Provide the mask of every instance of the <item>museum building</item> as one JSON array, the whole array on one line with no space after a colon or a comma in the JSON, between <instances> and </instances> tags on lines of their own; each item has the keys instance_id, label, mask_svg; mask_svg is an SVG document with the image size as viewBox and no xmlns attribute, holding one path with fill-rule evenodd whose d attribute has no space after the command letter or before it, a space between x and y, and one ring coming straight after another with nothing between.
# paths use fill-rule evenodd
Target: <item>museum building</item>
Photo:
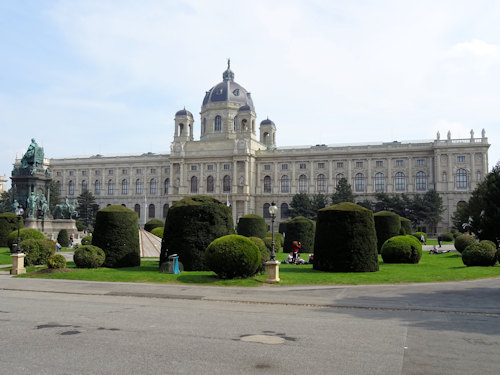
<instances>
[{"instance_id":1,"label":"museum building","mask_svg":"<svg viewBox=\"0 0 500 375\"><path fill-rule=\"evenodd\" d=\"M277 126L268 118L256 125L257 117L251 94L234 80L234 74L229 66L223 73L223 80L205 93L201 108L200 140L194 138L194 117L188 110L182 109L175 114L173 139L169 154L145 153L141 155L109 156L98 155L74 158L46 159L52 173L52 179L58 184L61 197L75 198L88 189L94 194L100 207L117 204L126 206L137 212L141 225L152 218L165 219L168 209L172 204L186 196L199 194L208 195L231 205L234 221L246 214L255 213L269 219L268 207L273 200L279 207L277 222L287 219L289 204L296 193L332 195L339 180L344 177L351 185L356 201L375 200L375 194L382 191L391 194L423 194L433 188L442 196L445 211L437 231L449 230L452 224L451 218L459 203L468 200L472 191L488 172L488 141L483 130L480 137L475 137L472 129L470 139L452 139L449 131L444 140L438 133L434 141L398 142L344 146L316 145L305 147L277 147Z\"/></svg>"}]
</instances>

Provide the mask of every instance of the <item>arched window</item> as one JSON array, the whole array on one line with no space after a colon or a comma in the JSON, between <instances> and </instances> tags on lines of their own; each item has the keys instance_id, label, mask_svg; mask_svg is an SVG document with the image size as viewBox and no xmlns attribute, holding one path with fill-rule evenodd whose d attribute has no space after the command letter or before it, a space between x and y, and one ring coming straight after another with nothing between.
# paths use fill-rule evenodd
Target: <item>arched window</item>
<instances>
[{"instance_id":1,"label":"arched window","mask_svg":"<svg viewBox=\"0 0 500 375\"><path fill-rule=\"evenodd\" d=\"M214 120L214 131L217 132L221 132L222 128L222 120L220 115L217 115Z\"/></svg>"},{"instance_id":2,"label":"arched window","mask_svg":"<svg viewBox=\"0 0 500 375\"><path fill-rule=\"evenodd\" d=\"M265 203L263 206L263 214L262 216L267 219L270 218L271 218L269 211L270 204L269 203Z\"/></svg>"},{"instance_id":3,"label":"arched window","mask_svg":"<svg viewBox=\"0 0 500 375\"><path fill-rule=\"evenodd\" d=\"M264 179L264 193L270 193L272 192L271 177L269 176L265 176Z\"/></svg>"},{"instance_id":4,"label":"arched window","mask_svg":"<svg viewBox=\"0 0 500 375\"><path fill-rule=\"evenodd\" d=\"M289 179L287 175L283 175L281 178L280 183L280 191L283 193L288 193L290 190L290 184Z\"/></svg>"},{"instance_id":5,"label":"arched window","mask_svg":"<svg viewBox=\"0 0 500 375\"><path fill-rule=\"evenodd\" d=\"M467 205L467 202L463 201L459 201L457 204L457 209L458 209Z\"/></svg>"},{"instance_id":6,"label":"arched window","mask_svg":"<svg viewBox=\"0 0 500 375\"><path fill-rule=\"evenodd\" d=\"M81 191L82 193L86 192L88 188L88 184L86 180L83 180L81 184Z\"/></svg>"},{"instance_id":7,"label":"arched window","mask_svg":"<svg viewBox=\"0 0 500 375\"><path fill-rule=\"evenodd\" d=\"M167 203L163 205L163 218L166 218L168 213L169 208L169 204Z\"/></svg>"},{"instance_id":8,"label":"arched window","mask_svg":"<svg viewBox=\"0 0 500 375\"><path fill-rule=\"evenodd\" d=\"M467 171L464 169L458 169L456 175L456 187L459 189L466 189L468 185L468 180Z\"/></svg>"},{"instance_id":9,"label":"arched window","mask_svg":"<svg viewBox=\"0 0 500 375\"><path fill-rule=\"evenodd\" d=\"M74 183L71 179L68 184L68 195L74 195Z\"/></svg>"},{"instance_id":10,"label":"arched window","mask_svg":"<svg viewBox=\"0 0 500 375\"><path fill-rule=\"evenodd\" d=\"M447 182L447 174L448 173L444 172L442 174L442 182Z\"/></svg>"},{"instance_id":11,"label":"arched window","mask_svg":"<svg viewBox=\"0 0 500 375\"><path fill-rule=\"evenodd\" d=\"M192 176L191 181L190 187L191 189L191 193L197 193L198 191L198 180L196 176Z\"/></svg>"},{"instance_id":12,"label":"arched window","mask_svg":"<svg viewBox=\"0 0 500 375\"><path fill-rule=\"evenodd\" d=\"M121 194L123 195L127 195L128 193L128 180L124 179L123 181L122 179L121 190Z\"/></svg>"},{"instance_id":13,"label":"arched window","mask_svg":"<svg viewBox=\"0 0 500 375\"><path fill-rule=\"evenodd\" d=\"M108 183L108 195L113 195L114 193L114 182L113 180L109 180Z\"/></svg>"},{"instance_id":14,"label":"arched window","mask_svg":"<svg viewBox=\"0 0 500 375\"><path fill-rule=\"evenodd\" d=\"M241 123L241 132L244 132L248 130L247 125L247 120L245 119L243 119Z\"/></svg>"},{"instance_id":15,"label":"arched window","mask_svg":"<svg viewBox=\"0 0 500 375\"><path fill-rule=\"evenodd\" d=\"M363 173L359 173L355 175L355 191L358 192L364 192L365 190L365 177Z\"/></svg>"},{"instance_id":16,"label":"arched window","mask_svg":"<svg viewBox=\"0 0 500 375\"><path fill-rule=\"evenodd\" d=\"M405 191L406 189L406 180L405 176L403 172L397 172L395 175L394 181L395 187L395 191Z\"/></svg>"},{"instance_id":17,"label":"arched window","mask_svg":"<svg viewBox=\"0 0 500 375\"><path fill-rule=\"evenodd\" d=\"M208 193L213 193L214 191L214 179L211 175L207 177L207 187L206 189Z\"/></svg>"},{"instance_id":18,"label":"arched window","mask_svg":"<svg viewBox=\"0 0 500 375\"><path fill-rule=\"evenodd\" d=\"M343 178L345 178L343 173L338 173L335 178L336 182L336 186L338 185L339 181Z\"/></svg>"},{"instance_id":19,"label":"arched window","mask_svg":"<svg viewBox=\"0 0 500 375\"><path fill-rule=\"evenodd\" d=\"M308 188L307 179L306 175L303 174L299 176L299 193L307 193Z\"/></svg>"},{"instance_id":20,"label":"arched window","mask_svg":"<svg viewBox=\"0 0 500 375\"><path fill-rule=\"evenodd\" d=\"M164 182L164 194L167 195L168 195L169 192L170 180L169 178L166 178Z\"/></svg>"},{"instance_id":21,"label":"arched window","mask_svg":"<svg viewBox=\"0 0 500 375\"><path fill-rule=\"evenodd\" d=\"M143 192L143 183L141 179L137 179L136 182L136 193L137 195L141 195Z\"/></svg>"},{"instance_id":22,"label":"arched window","mask_svg":"<svg viewBox=\"0 0 500 375\"><path fill-rule=\"evenodd\" d=\"M150 194L152 195L156 195L157 193L157 180L153 178L153 179L150 180Z\"/></svg>"},{"instance_id":23,"label":"arched window","mask_svg":"<svg viewBox=\"0 0 500 375\"><path fill-rule=\"evenodd\" d=\"M185 124L181 123L179 125L179 135L182 136L184 131L184 125Z\"/></svg>"},{"instance_id":24,"label":"arched window","mask_svg":"<svg viewBox=\"0 0 500 375\"><path fill-rule=\"evenodd\" d=\"M95 195L100 195L101 191L101 182L100 180L96 180L95 183L94 187Z\"/></svg>"},{"instance_id":25,"label":"arched window","mask_svg":"<svg viewBox=\"0 0 500 375\"><path fill-rule=\"evenodd\" d=\"M383 173L380 172L375 174L375 192L385 192L385 177Z\"/></svg>"},{"instance_id":26,"label":"arched window","mask_svg":"<svg viewBox=\"0 0 500 375\"><path fill-rule=\"evenodd\" d=\"M203 134L206 134L206 118L203 118L203 129L202 127L203 131L202 129Z\"/></svg>"},{"instance_id":27,"label":"arched window","mask_svg":"<svg viewBox=\"0 0 500 375\"><path fill-rule=\"evenodd\" d=\"M321 193L323 193L327 191L327 180L325 175L323 174L319 174L317 177L317 191Z\"/></svg>"},{"instance_id":28,"label":"arched window","mask_svg":"<svg viewBox=\"0 0 500 375\"><path fill-rule=\"evenodd\" d=\"M61 183L62 182L58 181L56 183L57 190L59 195L62 195L62 188Z\"/></svg>"},{"instance_id":29,"label":"arched window","mask_svg":"<svg viewBox=\"0 0 500 375\"><path fill-rule=\"evenodd\" d=\"M154 204L150 204L148 208L148 217L150 218L154 218L155 216L155 206Z\"/></svg>"},{"instance_id":30,"label":"arched window","mask_svg":"<svg viewBox=\"0 0 500 375\"><path fill-rule=\"evenodd\" d=\"M415 183L417 192L418 191L423 191L427 190L427 180L425 172L421 171L420 171L416 173L416 178Z\"/></svg>"},{"instance_id":31,"label":"arched window","mask_svg":"<svg viewBox=\"0 0 500 375\"><path fill-rule=\"evenodd\" d=\"M289 217L288 212L289 207L287 203L282 203L280 209L280 213L281 219L287 219Z\"/></svg>"},{"instance_id":32,"label":"arched window","mask_svg":"<svg viewBox=\"0 0 500 375\"><path fill-rule=\"evenodd\" d=\"M225 175L223 178L223 191L224 193L228 193L231 192L231 178L229 175Z\"/></svg>"},{"instance_id":33,"label":"arched window","mask_svg":"<svg viewBox=\"0 0 500 375\"><path fill-rule=\"evenodd\" d=\"M134 209L135 212L138 216L139 219L141 215L141 208L139 204L135 204Z\"/></svg>"}]
</instances>

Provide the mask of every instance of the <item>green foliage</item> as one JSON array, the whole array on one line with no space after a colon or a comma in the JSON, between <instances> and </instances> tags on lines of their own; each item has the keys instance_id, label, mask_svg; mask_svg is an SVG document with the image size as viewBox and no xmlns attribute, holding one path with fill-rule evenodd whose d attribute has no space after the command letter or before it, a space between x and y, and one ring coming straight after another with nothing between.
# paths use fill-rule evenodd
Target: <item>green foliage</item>
<instances>
[{"instance_id":1,"label":"green foliage","mask_svg":"<svg viewBox=\"0 0 500 375\"><path fill-rule=\"evenodd\" d=\"M0 213L10 212L12 208L11 206L14 199L15 192L13 188L11 187L8 191L3 191L0 195Z\"/></svg>"},{"instance_id":2,"label":"green foliage","mask_svg":"<svg viewBox=\"0 0 500 375\"><path fill-rule=\"evenodd\" d=\"M382 246L381 255L384 263L403 263L418 264L422 256L422 246L419 240L417 240L413 235L405 235L403 236L396 236L388 239Z\"/></svg>"},{"instance_id":3,"label":"green foliage","mask_svg":"<svg viewBox=\"0 0 500 375\"><path fill-rule=\"evenodd\" d=\"M164 232L164 227L156 227L158 228L153 228L151 231L152 234L160 238L163 238Z\"/></svg>"},{"instance_id":4,"label":"green foliage","mask_svg":"<svg viewBox=\"0 0 500 375\"><path fill-rule=\"evenodd\" d=\"M44 238L40 239L29 238L21 242L21 247L25 255L25 265L30 266L46 264L48 259L51 255L55 254L55 246L52 241L48 240ZM49 241L51 242L53 246L49 245Z\"/></svg>"},{"instance_id":5,"label":"green foliage","mask_svg":"<svg viewBox=\"0 0 500 375\"><path fill-rule=\"evenodd\" d=\"M272 249L272 237L270 236L263 238L263 241L265 245L269 250L270 252ZM278 247L276 245L276 241L275 244L275 252L279 251L278 250Z\"/></svg>"},{"instance_id":6,"label":"green foliage","mask_svg":"<svg viewBox=\"0 0 500 375\"><path fill-rule=\"evenodd\" d=\"M58 234L57 239L57 240L62 247L68 247L69 245L69 237L68 233L66 229L61 229Z\"/></svg>"},{"instance_id":7,"label":"green foliage","mask_svg":"<svg viewBox=\"0 0 500 375\"><path fill-rule=\"evenodd\" d=\"M315 222L311 220L304 217L298 216L288 221L287 226L287 231L283 247L283 252L287 252L289 253L292 249L292 245L293 241L299 241L302 245L302 252L313 252L314 246Z\"/></svg>"},{"instance_id":8,"label":"green foliage","mask_svg":"<svg viewBox=\"0 0 500 375\"><path fill-rule=\"evenodd\" d=\"M314 244L314 260L313 269L331 272L369 272L378 271L378 264L377 241L373 213L369 210L350 202L345 202L325 208L319 211Z\"/></svg>"},{"instance_id":9,"label":"green foliage","mask_svg":"<svg viewBox=\"0 0 500 375\"><path fill-rule=\"evenodd\" d=\"M286 226L288 222L289 221L284 221L279 223L278 232L282 234L285 233L286 233Z\"/></svg>"},{"instance_id":10,"label":"green foliage","mask_svg":"<svg viewBox=\"0 0 500 375\"><path fill-rule=\"evenodd\" d=\"M211 197L197 195L199 196L189 196L175 203L168 211L164 232L166 234L163 238L160 257L160 265L167 260L168 255L167 252L171 254L175 253L179 255L179 261L183 264L186 271L197 270L206 270L207 266L205 263L205 250L210 243L217 238L230 234L234 234L234 227L232 218L231 209L223 203Z\"/></svg>"},{"instance_id":11,"label":"green foliage","mask_svg":"<svg viewBox=\"0 0 500 375\"><path fill-rule=\"evenodd\" d=\"M426 233L424 232L414 232L412 235L418 240L421 242L421 240L422 234L424 237L426 243L428 238L428 237Z\"/></svg>"},{"instance_id":12,"label":"green foliage","mask_svg":"<svg viewBox=\"0 0 500 375\"><path fill-rule=\"evenodd\" d=\"M265 263L270 260L271 254L270 248L269 250L266 245L262 239L257 237L249 237L250 240L256 244L260 251L261 257L261 264L257 272L261 272L264 271L265 267Z\"/></svg>"},{"instance_id":13,"label":"green foliage","mask_svg":"<svg viewBox=\"0 0 500 375\"><path fill-rule=\"evenodd\" d=\"M491 245L482 243L475 243L467 246L462 253L462 257L463 263L467 266L494 266L497 260L496 257L496 251Z\"/></svg>"},{"instance_id":14,"label":"green foliage","mask_svg":"<svg viewBox=\"0 0 500 375\"><path fill-rule=\"evenodd\" d=\"M381 211L374 214L374 220L377 237L377 248L380 253L383 244L390 238L399 235L401 224L400 216L392 212L386 211Z\"/></svg>"},{"instance_id":15,"label":"green foliage","mask_svg":"<svg viewBox=\"0 0 500 375\"><path fill-rule=\"evenodd\" d=\"M260 266L261 262L261 254L257 245L246 237L238 235L228 235L217 239L210 243L205 252L205 259L209 268L221 278L226 279L231 279L237 277L248 277L254 275Z\"/></svg>"},{"instance_id":16,"label":"green foliage","mask_svg":"<svg viewBox=\"0 0 500 375\"><path fill-rule=\"evenodd\" d=\"M154 218L145 223L144 228L146 231L151 232L155 228L162 228L164 227L164 223L162 220Z\"/></svg>"},{"instance_id":17,"label":"green foliage","mask_svg":"<svg viewBox=\"0 0 500 375\"><path fill-rule=\"evenodd\" d=\"M91 245L92 243L92 236L88 235L86 236L84 236L81 240L81 245Z\"/></svg>"},{"instance_id":18,"label":"green foliage","mask_svg":"<svg viewBox=\"0 0 500 375\"><path fill-rule=\"evenodd\" d=\"M496 245L493 241L487 240L482 240L478 243L485 245L486 246L488 246L496 251L497 250L497 246Z\"/></svg>"},{"instance_id":19,"label":"green foliage","mask_svg":"<svg viewBox=\"0 0 500 375\"><path fill-rule=\"evenodd\" d=\"M470 245L477 243L476 239L473 236L469 235L463 235L456 238L455 241L454 245L456 250L461 253Z\"/></svg>"},{"instance_id":20,"label":"green foliage","mask_svg":"<svg viewBox=\"0 0 500 375\"><path fill-rule=\"evenodd\" d=\"M373 202L367 199L365 199L357 203L359 206L360 204L360 206L370 210L373 210L374 206Z\"/></svg>"},{"instance_id":21,"label":"green foliage","mask_svg":"<svg viewBox=\"0 0 500 375\"><path fill-rule=\"evenodd\" d=\"M61 199L58 186L55 180L50 181L49 189L50 193L49 209L52 214L54 214L56 205L60 203Z\"/></svg>"},{"instance_id":22,"label":"green foliage","mask_svg":"<svg viewBox=\"0 0 500 375\"><path fill-rule=\"evenodd\" d=\"M306 193L298 193L293 196L290 204L290 208L288 212L289 216L293 218L298 216L307 217L314 217L315 213L312 207L311 201L309 197Z\"/></svg>"},{"instance_id":23,"label":"green foliage","mask_svg":"<svg viewBox=\"0 0 500 375\"><path fill-rule=\"evenodd\" d=\"M454 236L453 234L449 232L445 232L440 235L441 239L441 241L450 242L450 241L454 241Z\"/></svg>"},{"instance_id":24,"label":"green foliage","mask_svg":"<svg viewBox=\"0 0 500 375\"><path fill-rule=\"evenodd\" d=\"M78 206L77 210L79 215L80 220L84 223L86 227L93 227L99 207L94 196L91 191L88 190L79 195L77 199L78 201Z\"/></svg>"},{"instance_id":25,"label":"green foliage","mask_svg":"<svg viewBox=\"0 0 500 375\"><path fill-rule=\"evenodd\" d=\"M28 239L44 239L45 237L43 234L35 229L27 228L22 228L19 232L20 240L21 244L23 240ZM13 251L14 251L13 246L14 243L17 243L17 233L18 235L17 229L16 229L9 234L7 238L8 247Z\"/></svg>"},{"instance_id":26,"label":"green foliage","mask_svg":"<svg viewBox=\"0 0 500 375\"><path fill-rule=\"evenodd\" d=\"M263 217L255 214L250 214L243 216L239 219L238 224L238 228L237 230L238 234L247 237L253 237L251 236L262 238L266 237L267 229L267 225Z\"/></svg>"},{"instance_id":27,"label":"green foliage","mask_svg":"<svg viewBox=\"0 0 500 375\"><path fill-rule=\"evenodd\" d=\"M12 232L16 230L17 232L18 219L18 215L10 212L7 212L0 214L0 247L4 247L8 245L8 240L7 242L8 235ZM22 218L20 218L19 227L23 228L24 224Z\"/></svg>"},{"instance_id":28,"label":"green foliage","mask_svg":"<svg viewBox=\"0 0 500 375\"><path fill-rule=\"evenodd\" d=\"M405 232L405 234L409 235L412 234L412 225L411 220L408 219L400 216L401 229L402 228L403 228Z\"/></svg>"},{"instance_id":29,"label":"green foliage","mask_svg":"<svg viewBox=\"0 0 500 375\"><path fill-rule=\"evenodd\" d=\"M274 238L276 246L278 249L282 247L284 245L284 241L285 237L280 233L279 232L275 232L274 234ZM272 237L272 233L271 232L267 232L265 237Z\"/></svg>"},{"instance_id":30,"label":"green foliage","mask_svg":"<svg viewBox=\"0 0 500 375\"><path fill-rule=\"evenodd\" d=\"M127 208L120 205L112 205L97 211L95 226L92 240L92 244L104 250L106 257L104 266L113 268L118 267L130 267L140 265L139 231L138 233L138 218L135 212Z\"/></svg>"},{"instance_id":31,"label":"green foliage","mask_svg":"<svg viewBox=\"0 0 500 375\"><path fill-rule=\"evenodd\" d=\"M59 254L52 254L47 260L47 267L51 269L61 269L66 267L66 261L65 257Z\"/></svg>"},{"instance_id":32,"label":"green foliage","mask_svg":"<svg viewBox=\"0 0 500 375\"><path fill-rule=\"evenodd\" d=\"M84 245L75 250L74 255L74 262L77 268L97 268L102 266L105 261L106 256L104 251L100 248L96 246L90 245Z\"/></svg>"},{"instance_id":33,"label":"green foliage","mask_svg":"<svg viewBox=\"0 0 500 375\"><path fill-rule=\"evenodd\" d=\"M354 196L352 192L351 186L347 181L347 179L343 178L341 178L338 183L336 187L336 192L331 196L331 200L333 205L344 202L354 202Z\"/></svg>"},{"instance_id":34,"label":"green foliage","mask_svg":"<svg viewBox=\"0 0 500 375\"><path fill-rule=\"evenodd\" d=\"M86 230L87 228L87 227L82 221L78 220L76 220L75 223L77 230L78 231L80 232Z\"/></svg>"}]
</instances>

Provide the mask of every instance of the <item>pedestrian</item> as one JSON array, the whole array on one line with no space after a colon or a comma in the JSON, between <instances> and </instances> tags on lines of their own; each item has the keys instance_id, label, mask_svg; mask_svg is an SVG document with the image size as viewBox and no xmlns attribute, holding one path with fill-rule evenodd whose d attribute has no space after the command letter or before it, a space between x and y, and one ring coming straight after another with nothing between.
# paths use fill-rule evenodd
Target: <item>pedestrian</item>
<instances>
[{"instance_id":1,"label":"pedestrian","mask_svg":"<svg viewBox=\"0 0 500 375\"><path fill-rule=\"evenodd\" d=\"M425 244L425 238L424 234L421 234L421 238L420 239L422 244Z\"/></svg>"},{"instance_id":2,"label":"pedestrian","mask_svg":"<svg viewBox=\"0 0 500 375\"><path fill-rule=\"evenodd\" d=\"M438 235L437 242L438 240L438 245L441 249L441 235Z\"/></svg>"},{"instance_id":3,"label":"pedestrian","mask_svg":"<svg viewBox=\"0 0 500 375\"><path fill-rule=\"evenodd\" d=\"M56 241L56 251L58 252L60 251L62 247L58 241Z\"/></svg>"}]
</instances>

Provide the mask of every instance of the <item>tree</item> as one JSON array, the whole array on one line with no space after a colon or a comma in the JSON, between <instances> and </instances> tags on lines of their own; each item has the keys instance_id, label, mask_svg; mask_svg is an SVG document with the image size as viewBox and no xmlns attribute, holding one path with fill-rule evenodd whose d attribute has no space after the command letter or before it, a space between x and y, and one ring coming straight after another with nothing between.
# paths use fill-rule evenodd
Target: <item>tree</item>
<instances>
[{"instance_id":1,"label":"tree","mask_svg":"<svg viewBox=\"0 0 500 375\"><path fill-rule=\"evenodd\" d=\"M13 189L11 188L7 191L5 191L0 194L0 213L9 212L11 212L11 206L13 199Z\"/></svg>"},{"instance_id":2,"label":"tree","mask_svg":"<svg viewBox=\"0 0 500 375\"><path fill-rule=\"evenodd\" d=\"M53 214L55 210L56 205L60 203L61 199L58 186L56 182L52 181L51 180L49 187L50 194L49 211Z\"/></svg>"},{"instance_id":3,"label":"tree","mask_svg":"<svg viewBox=\"0 0 500 375\"><path fill-rule=\"evenodd\" d=\"M99 209L99 207L96 202L95 198L91 192L87 190L78 196L77 201L78 199L78 208L79 218L87 227L91 227L94 225L96 214Z\"/></svg>"},{"instance_id":4,"label":"tree","mask_svg":"<svg viewBox=\"0 0 500 375\"><path fill-rule=\"evenodd\" d=\"M441 221L444 210L441 196L434 190L429 190L421 197L422 203L421 209L417 211L417 215L422 222L428 223L431 229L430 232L435 233L437 224ZM415 200L420 197L416 196Z\"/></svg>"},{"instance_id":5,"label":"tree","mask_svg":"<svg viewBox=\"0 0 500 375\"><path fill-rule=\"evenodd\" d=\"M328 204L328 198L325 194L319 193L318 194L314 194L310 199L311 203L311 207L313 214L311 218L312 220L316 220L317 218L317 214L320 209L325 208Z\"/></svg>"},{"instance_id":6,"label":"tree","mask_svg":"<svg viewBox=\"0 0 500 375\"><path fill-rule=\"evenodd\" d=\"M315 216L315 213L312 206L311 201L308 195L304 193L298 193L293 196L290 205L291 208L288 211L289 216L293 218L298 216L302 216L307 218L311 218Z\"/></svg>"},{"instance_id":7,"label":"tree","mask_svg":"<svg viewBox=\"0 0 500 375\"><path fill-rule=\"evenodd\" d=\"M354 196L352 192L351 186L347 181L347 179L343 178L341 178L338 183L336 187L336 192L332 195L331 200L332 200L332 204L337 204L343 202L354 202Z\"/></svg>"},{"instance_id":8,"label":"tree","mask_svg":"<svg viewBox=\"0 0 500 375\"><path fill-rule=\"evenodd\" d=\"M366 208L370 210L373 210L373 206L374 206L373 202L367 199L364 199L364 200L357 203L359 205L362 207Z\"/></svg>"}]
</instances>

